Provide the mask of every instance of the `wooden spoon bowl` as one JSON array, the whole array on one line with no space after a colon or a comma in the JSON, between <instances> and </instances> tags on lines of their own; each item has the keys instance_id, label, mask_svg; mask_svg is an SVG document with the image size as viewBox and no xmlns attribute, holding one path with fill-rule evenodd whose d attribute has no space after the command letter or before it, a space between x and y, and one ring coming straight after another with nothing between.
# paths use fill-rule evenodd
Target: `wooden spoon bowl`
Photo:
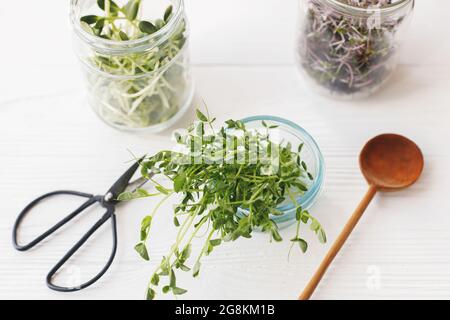
<instances>
[{"instance_id":1,"label":"wooden spoon bowl","mask_svg":"<svg viewBox=\"0 0 450 320\"><path fill-rule=\"evenodd\" d=\"M422 152L414 142L400 135L394 134L384 134L371 139L364 147L361 152L359 161L361 170L364 176L370 185L375 185L379 191L393 191L405 188L415 183L420 176L424 165L424 160Z\"/></svg>"}]
</instances>

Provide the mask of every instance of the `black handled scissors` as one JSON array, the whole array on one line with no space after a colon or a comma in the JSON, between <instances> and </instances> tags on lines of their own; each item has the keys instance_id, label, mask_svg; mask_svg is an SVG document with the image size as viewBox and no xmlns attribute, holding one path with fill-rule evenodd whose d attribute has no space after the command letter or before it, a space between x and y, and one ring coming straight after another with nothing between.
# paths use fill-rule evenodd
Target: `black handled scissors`
<instances>
[{"instance_id":1,"label":"black handled scissors","mask_svg":"<svg viewBox=\"0 0 450 320\"><path fill-rule=\"evenodd\" d=\"M101 278L111 265L115 256L117 247L117 232L115 212L115 207L118 203L117 199L120 194L128 189L131 190L141 187L148 180L145 178L140 178L130 184L131 179L139 167L140 159L130 167L112 186L105 195L94 195L81 192L64 190L56 191L45 194L39 197L26 206L19 215L14 225L12 237L15 249L22 251L29 250L70 221L82 212L96 203L107 211L87 232L61 259L50 271L46 278L47 285L50 289L62 292L71 292L83 289L91 285ZM52 281L53 277L69 258L109 219L112 225L112 229L113 245L111 254L106 264L102 270L90 280L75 287L66 287L55 285ZM21 223L25 217L37 204L43 200L58 195L69 195L81 197L87 199L80 207L42 234L27 244L23 245L18 244L17 237L17 232Z\"/></svg>"}]
</instances>

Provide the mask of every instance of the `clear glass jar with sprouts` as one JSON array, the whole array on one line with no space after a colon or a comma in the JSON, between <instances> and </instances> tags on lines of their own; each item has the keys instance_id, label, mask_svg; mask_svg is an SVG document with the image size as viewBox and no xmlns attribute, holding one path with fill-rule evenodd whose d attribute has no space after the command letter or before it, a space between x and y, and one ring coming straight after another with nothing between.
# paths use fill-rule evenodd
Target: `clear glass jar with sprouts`
<instances>
[{"instance_id":1,"label":"clear glass jar with sprouts","mask_svg":"<svg viewBox=\"0 0 450 320\"><path fill-rule=\"evenodd\" d=\"M297 56L299 69L313 85L321 92L334 97L351 98L368 96L377 90L386 82L397 66L398 49L400 41L412 14L414 6L414 0L300 0L300 21L297 48Z\"/></svg>"},{"instance_id":2,"label":"clear glass jar with sprouts","mask_svg":"<svg viewBox=\"0 0 450 320\"><path fill-rule=\"evenodd\" d=\"M194 89L191 77L189 63L187 22L184 9L183 0L71 0L71 20L75 36L75 50L82 63L88 91L88 100L97 115L108 124L118 129L139 130L154 132L165 130L178 120L188 108L193 98Z\"/></svg>"}]
</instances>

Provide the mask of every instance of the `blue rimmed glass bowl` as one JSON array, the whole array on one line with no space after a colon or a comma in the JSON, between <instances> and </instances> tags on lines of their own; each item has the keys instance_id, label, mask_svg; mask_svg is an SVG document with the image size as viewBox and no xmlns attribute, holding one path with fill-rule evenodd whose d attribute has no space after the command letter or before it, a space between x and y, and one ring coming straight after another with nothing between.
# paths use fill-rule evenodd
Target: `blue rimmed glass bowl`
<instances>
[{"instance_id":1,"label":"blue rimmed glass bowl","mask_svg":"<svg viewBox=\"0 0 450 320\"><path fill-rule=\"evenodd\" d=\"M276 143L286 143L291 142L293 150L296 150L300 144L304 144L302 151L302 159L307 164L308 170L313 175L313 180L308 182L308 191L301 195L296 199L298 204L305 210L311 208L318 198L323 185L325 169L324 160L321 152L317 144L311 135L301 127L293 122L279 117L262 115L245 118L241 120L245 124L248 129L264 130L262 120L269 126L276 125L276 134L271 134L271 140ZM279 205L278 210L284 214L273 216L270 218L281 228L287 227L295 222L295 206L291 201L287 201ZM246 214L245 210L241 208L240 214Z\"/></svg>"}]
</instances>

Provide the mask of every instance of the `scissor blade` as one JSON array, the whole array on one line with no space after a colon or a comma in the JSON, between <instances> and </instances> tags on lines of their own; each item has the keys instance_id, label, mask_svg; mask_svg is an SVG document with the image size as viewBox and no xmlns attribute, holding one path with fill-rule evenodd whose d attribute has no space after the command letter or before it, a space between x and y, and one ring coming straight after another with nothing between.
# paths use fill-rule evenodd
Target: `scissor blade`
<instances>
[{"instance_id":1,"label":"scissor blade","mask_svg":"<svg viewBox=\"0 0 450 320\"><path fill-rule=\"evenodd\" d=\"M130 181L139 167L141 162L144 158L143 156L142 158L137 161L119 178L112 186L108 191L107 194L111 194L112 195L112 199L117 199L118 196L127 189L128 186Z\"/></svg>"},{"instance_id":2,"label":"scissor blade","mask_svg":"<svg viewBox=\"0 0 450 320\"><path fill-rule=\"evenodd\" d=\"M145 177L141 177L135 180L130 182L124 191L125 192L134 192L138 189L144 186L149 180L149 179L153 177L155 175L152 173Z\"/></svg>"}]
</instances>

